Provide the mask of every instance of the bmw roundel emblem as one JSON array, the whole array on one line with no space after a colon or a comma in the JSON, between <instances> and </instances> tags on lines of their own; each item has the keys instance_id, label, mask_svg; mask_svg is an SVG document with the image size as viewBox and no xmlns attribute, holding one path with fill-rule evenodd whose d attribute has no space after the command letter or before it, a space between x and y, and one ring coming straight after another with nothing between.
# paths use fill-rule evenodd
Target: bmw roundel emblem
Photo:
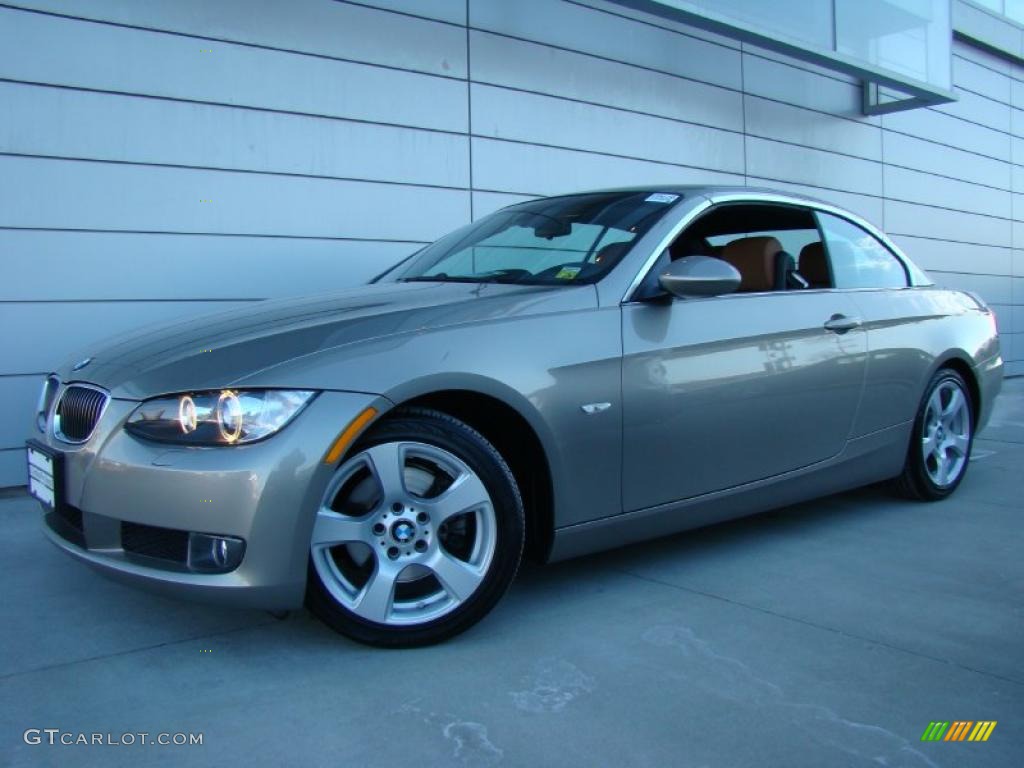
<instances>
[{"instance_id":1,"label":"bmw roundel emblem","mask_svg":"<svg viewBox=\"0 0 1024 768\"><path fill-rule=\"evenodd\" d=\"M415 529L411 523L405 520L401 520L395 524L392 530L392 536L398 543L403 544L407 543L414 537Z\"/></svg>"},{"instance_id":2,"label":"bmw roundel emblem","mask_svg":"<svg viewBox=\"0 0 1024 768\"><path fill-rule=\"evenodd\" d=\"M86 367L91 363L93 358L88 357L78 362L78 363L73 366L72 371L78 371Z\"/></svg>"}]
</instances>

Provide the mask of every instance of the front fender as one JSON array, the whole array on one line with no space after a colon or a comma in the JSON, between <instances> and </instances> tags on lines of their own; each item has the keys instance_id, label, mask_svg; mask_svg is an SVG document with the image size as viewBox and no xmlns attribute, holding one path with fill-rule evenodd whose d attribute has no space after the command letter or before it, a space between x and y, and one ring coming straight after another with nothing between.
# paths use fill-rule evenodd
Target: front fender
<instances>
[{"instance_id":1,"label":"front fender","mask_svg":"<svg viewBox=\"0 0 1024 768\"><path fill-rule=\"evenodd\" d=\"M621 513L621 324L619 307L600 309L590 306L581 309L419 331L370 340L303 358L239 383L243 386L288 387L348 390L381 395L397 405L434 392L461 390L477 392L501 401L521 415L536 433L545 452L553 483L556 526ZM594 415L583 412L582 405L608 402L609 407Z\"/></svg>"}]
</instances>

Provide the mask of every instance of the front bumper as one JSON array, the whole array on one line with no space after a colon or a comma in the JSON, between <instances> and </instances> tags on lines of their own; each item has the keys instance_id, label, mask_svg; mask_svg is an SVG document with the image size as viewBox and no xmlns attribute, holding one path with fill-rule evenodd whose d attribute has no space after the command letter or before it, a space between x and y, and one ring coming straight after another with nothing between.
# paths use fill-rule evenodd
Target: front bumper
<instances>
[{"instance_id":1,"label":"front bumper","mask_svg":"<svg viewBox=\"0 0 1024 768\"><path fill-rule=\"evenodd\" d=\"M138 402L112 399L93 435L83 446L66 445L49 434L32 437L64 455L64 502L74 511L78 531L67 525L66 519L52 513L44 516L44 532L62 550L111 577L169 595L219 601L272 610L299 608L304 598L309 542L316 510L333 468L322 461L336 437L364 409L373 405L381 413L390 405L383 398L363 393L323 392L279 433L261 442L246 446L199 448L153 443L129 435L121 427ZM238 567L227 573L199 573L136 554L122 546L122 523L235 537L245 541L245 552Z\"/></svg>"}]
</instances>

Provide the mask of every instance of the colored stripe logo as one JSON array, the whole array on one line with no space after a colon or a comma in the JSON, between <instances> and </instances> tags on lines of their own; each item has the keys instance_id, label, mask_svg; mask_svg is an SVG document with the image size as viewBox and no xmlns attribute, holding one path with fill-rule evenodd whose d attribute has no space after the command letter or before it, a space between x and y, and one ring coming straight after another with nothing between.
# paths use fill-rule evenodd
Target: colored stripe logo
<instances>
[{"instance_id":1,"label":"colored stripe logo","mask_svg":"<svg viewBox=\"0 0 1024 768\"><path fill-rule=\"evenodd\" d=\"M931 721L922 736L920 741L988 741L998 721Z\"/></svg>"}]
</instances>

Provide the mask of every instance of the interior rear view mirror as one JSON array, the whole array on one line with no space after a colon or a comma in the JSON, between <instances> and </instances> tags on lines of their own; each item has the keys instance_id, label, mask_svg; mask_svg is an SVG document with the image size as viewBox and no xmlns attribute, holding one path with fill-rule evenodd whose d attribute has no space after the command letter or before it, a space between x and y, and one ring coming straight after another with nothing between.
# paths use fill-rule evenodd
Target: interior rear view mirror
<instances>
[{"instance_id":1,"label":"interior rear view mirror","mask_svg":"<svg viewBox=\"0 0 1024 768\"><path fill-rule=\"evenodd\" d=\"M572 233L572 223L565 219L551 217L547 217L543 222L534 228L534 235L539 238L549 239L566 236Z\"/></svg>"}]
</instances>

